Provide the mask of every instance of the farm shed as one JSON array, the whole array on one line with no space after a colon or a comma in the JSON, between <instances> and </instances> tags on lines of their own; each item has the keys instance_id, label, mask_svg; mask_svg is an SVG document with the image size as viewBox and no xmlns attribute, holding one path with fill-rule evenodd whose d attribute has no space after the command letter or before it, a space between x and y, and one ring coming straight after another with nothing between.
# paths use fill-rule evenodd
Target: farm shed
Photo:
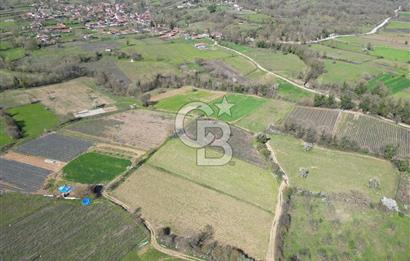
<instances>
[{"instance_id":1,"label":"farm shed","mask_svg":"<svg viewBox=\"0 0 410 261\"><path fill-rule=\"evenodd\" d=\"M0 191L2 190L9 189L26 192L33 192L41 188L46 178L51 172L48 170L37 167L32 166L27 164L1 158L0 159Z\"/></svg>"},{"instance_id":2,"label":"farm shed","mask_svg":"<svg viewBox=\"0 0 410 261\"><path fill-rule=\"evenodd\" d=\"M71 137L67 137L62 135L53 133L54 134L49 134L28 142L18 147L15 151L25 154L37 156L60 161L67 162L71 160L80 154L86 151L92 144L92 143Z\"/></svg>"}]
</instances>

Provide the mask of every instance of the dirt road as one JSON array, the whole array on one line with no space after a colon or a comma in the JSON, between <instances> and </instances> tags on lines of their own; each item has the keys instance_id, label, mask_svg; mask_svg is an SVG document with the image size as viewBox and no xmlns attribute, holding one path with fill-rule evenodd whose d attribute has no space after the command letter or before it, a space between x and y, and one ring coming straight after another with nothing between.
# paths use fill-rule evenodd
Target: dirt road
<instances>
[{"instance_id":1,"label":"dirt road","mask_svg":"<svg viewBox=\"0 0 410 261\"><path fill-rule=\"evenodd\" d=\"M272 224L270 233L270 237L267 254L266 255L266 261L274 261L277 253L276 252L277 244L276 240L278 232L279 221L283 211L282 207L283 205L283 194L284 190L288 187L289 184L288 177L282 167L280 166L273 149L268 141L266 144L267 148L270 152L273 160L280 168L282 170L284 174L279 190L277 197L277 203L276 205L274 218Z\"/></svg>"},{"instance_id":2,"label":"dirt road","mask_svg":"<svg viewBox=\"0 0 410 261\"><path fill-rule=\"evenodd\" d=\"M202 259L186 255L182 253L162 246L156 241L156 237L155 230L151 224L146 220L143 220L146 222L144 222L146 226L150 232L151 244L155 249L167 255L184 260L197 261L202 261ZM122 207L127 210L127 211L132 213L132 211L130 207L124 203L117 199L113 197L104 191L103 196L112 202Z\"/></svg>"},{"instance_id":3,"label":"dirt road","mask_svg":"<svg viewBox=\"0 0 410 261\"><path fill-rule=\"evenodd\" d=\"M288 44L299 44L297 45L306 44L310 44L319 43L324 41L331 40L342 37L356 36L367 35L371 35L376 33L390 21L393 17L389 17L385 19L381 22L381 23L377 25L370 31L365 33L357 34L343 34L345 35L333 34L328 37L304 42L296 41L279 41L279 43ZM399 12L400 10L401 12L401 6L399 6L394 12L395 16L397 16Z\"/></svg>"}]
</instances>

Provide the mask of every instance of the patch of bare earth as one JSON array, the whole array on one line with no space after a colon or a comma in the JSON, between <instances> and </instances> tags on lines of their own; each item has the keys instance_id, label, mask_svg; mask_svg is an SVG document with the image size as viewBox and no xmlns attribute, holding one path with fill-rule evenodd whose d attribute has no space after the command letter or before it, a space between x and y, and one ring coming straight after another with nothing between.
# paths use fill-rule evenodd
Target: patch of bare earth
<instances>
[{"instance_id":1,"label":"patch of bare earth","mask_svg":"<svg viewBox=\"0 0 410 261\"><path fill-rule=\"evenodd\" d=\"M174 121L173 116L163 113L145 110L137 110L135 111L130 111L109 116L108 119L120 122L122 123L109 127L104 130L103 135L105 137L111 137L114 142L129 145L138 148L138 149L147 151L155 148L161 145L174 130Z\"/></svg>"},{"instance_id":2,"label":"patch of bare earth","mask_svg":"<svg viewBox=\"0 0 410 261\"><path fill-rule=\"evenodd\" d=\"M64 162L52 160L47 159L42 157L32 156L27 155L10 151L8 152L2 156L2 158L28 164L34 166L49 170L55 172L56 172L62 169L66 163Z\"/></svg>"}]
</instances>

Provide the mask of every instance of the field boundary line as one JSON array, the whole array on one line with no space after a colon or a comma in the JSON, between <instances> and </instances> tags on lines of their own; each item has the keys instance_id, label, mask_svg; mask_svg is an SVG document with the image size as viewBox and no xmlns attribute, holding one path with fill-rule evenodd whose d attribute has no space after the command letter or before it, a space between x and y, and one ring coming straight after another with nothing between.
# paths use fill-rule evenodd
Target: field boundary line
<instances>
[{"instance_id":1,"label":"field boundary line","mask_svg":"<svg viewBox=\"0 0 410 261\"><path fill-rule=\"evenodd\" d=\"M203 261L203 259L198 258L187 255L180 252L172 249L166 248L159 244L156 239L156 234L155 230L151 224L145 219L143 218L145 226L146 226L150 233L151 237L150 243L155 249L167 255L182 259L184 260ZM115 204L118 205L128 211L128 212L132 213L131 209L128 205L116 198L112 196L105 191L102 192L103 196Z\"/></svg>"},{"instance_id":2,"label":"field boundary line","mask_svg":"<svg viewBox=\"0 0 410 261\"><path fill-rule=\"evenodd\" d=\"M273 215L274 213L258 205L248 201L239 198L233 195L227 193L223 191L217 189L205 184L200 183L188 178L173 172L165 169L159 166L154 165L150 163L145 164L151 167L167 174L187 181L202 187L213 191L218 193L229 197L240 202L244 203L263 211L269 214Z\"/></svg>"},{"instance_id":3,"label":"field boundary line","mask_svg":"<svg viewBox=\"0 0 410 261\"><path fill-rule=\"evenodd\" d=\"M276 157L276 155L269 141L265 144L270 153L273 161L278 165L280 169L284 174L278 193L277 198L277 202L275 210L274 218L272 222L269 241L268 248L266 255L266 261L275 261L277 254L277 248L278 240L277 242L278 234L278 230L280 219L283 213L283 194L285 190L289 185L289 180L287 175L283 168L280 165Z\"/></svg>"}]
</instances>

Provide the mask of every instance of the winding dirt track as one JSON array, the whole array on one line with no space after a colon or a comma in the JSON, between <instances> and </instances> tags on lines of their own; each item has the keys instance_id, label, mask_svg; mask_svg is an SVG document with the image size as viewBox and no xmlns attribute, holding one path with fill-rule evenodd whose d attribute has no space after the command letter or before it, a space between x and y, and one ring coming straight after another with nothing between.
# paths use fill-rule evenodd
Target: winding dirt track
<instances>
[{"instance_id":1,"label":"winding dirt track","mask_svg":"<svg viewBox=\"0 0 410 261\"><path fill-rule=\"evenodd\" d=\"M308 42L292 41L279 41L279 43L288 44L296 44L300 45L305 44L312 44L334 39L342 37L356 36L367 35L371 35L376 33L390 21L393 17L389 17L385 19L381 22L381 23L377 25L370 31L365 33L357 34L346 34L342 35L336 34L333 35L328 37L315 40L307 41ZM399 6L395 11L394 9L394 13L397 18L399 11L401 11L401 6Z\"/></svg>"},{"instance_id":2,"label":"winding dirt track","mask_svg":"<svg viewBox=\"0 0 410 261\"><path fill-rule=\"evenodd\" d=\"M277 203L276 205L274 218L272 224L270 233L270 237L267 254L266 255L266 261L274 261L276 256L277 243L276 240L278 232L279 221L283 211L282 207L283 205L283 194L284 190L288 187L288 177L282 167L280 166L273 149L268 141L266 144L267 148L270 152L273 160L279 167L283 172L284 174L279 190L277 197Z\"/></svg>"},{"instance_id":3,"label":"winding dirt track","mask_svg":"<svg viewBox=\"0 0 410 261\"><path fill-rule=\"evenodd\" d=\"M152 226L147 220L144 220L144 223L150 232L151 237L150 235L151 240L150 242L152 246L153 247L157 250L167 255L184 260L197 261L203 261L202 259L186 255L182 253L162 246L157 242L156 237L155 229ZM131 208L127 205L119 200L111 196L107 193L104 190L103 195L103 196L112 202L122 207L127 210L127 211L132 213Z\"/></svg>"}]
</instances>

